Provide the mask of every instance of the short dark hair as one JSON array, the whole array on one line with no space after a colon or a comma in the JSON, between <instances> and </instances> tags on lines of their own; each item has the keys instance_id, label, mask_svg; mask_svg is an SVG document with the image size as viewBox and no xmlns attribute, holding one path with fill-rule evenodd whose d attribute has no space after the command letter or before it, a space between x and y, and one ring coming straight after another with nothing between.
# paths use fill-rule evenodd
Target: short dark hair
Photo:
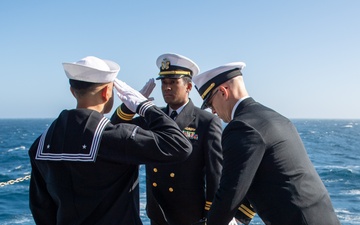
<instances>
[{"instance_id":1,"label":"short dark hair","mask_svg":"<svg viewBox=\"0 0 360 225\"><path fill-rule=\"evenodd\" d=\"M94 83L90 82L82 81L71 79L69 79L69 83L72 88L79 94L82 95L88 92L93 90L97 87L105 84L103 83Z\"/></svg>"},{"instance_id":2,"label":"short dark hair","mask_svg":"<svg viewBox=\"0 0 360 225\"><path fill-rule=\"evenodd\" d=\"M192 81L192 79L191 78L187 76L183 76L182 78L185 84L193 82Z\"/></svg>"}]
</instances>

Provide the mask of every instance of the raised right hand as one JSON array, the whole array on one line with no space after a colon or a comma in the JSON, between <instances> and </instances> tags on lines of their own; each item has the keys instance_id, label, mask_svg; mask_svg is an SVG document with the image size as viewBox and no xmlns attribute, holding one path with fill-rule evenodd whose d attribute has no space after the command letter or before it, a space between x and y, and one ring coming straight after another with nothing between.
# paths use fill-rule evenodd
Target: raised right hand
<instances>
[{"instance_id":1,"label":"raised right hand","mask_svg":"<svg viewBox=\"0 0 360 225\"><path fill-rule=\"evenodd\" d=\"M143 102L148 101L146 97L145 98L142 94L131 87L124 82L118 79L115 79L114 84L115 87L118 92L117 94L122 102L133 112L136 113L136 111L139 105Z\"/></svg>"}]
</instances>

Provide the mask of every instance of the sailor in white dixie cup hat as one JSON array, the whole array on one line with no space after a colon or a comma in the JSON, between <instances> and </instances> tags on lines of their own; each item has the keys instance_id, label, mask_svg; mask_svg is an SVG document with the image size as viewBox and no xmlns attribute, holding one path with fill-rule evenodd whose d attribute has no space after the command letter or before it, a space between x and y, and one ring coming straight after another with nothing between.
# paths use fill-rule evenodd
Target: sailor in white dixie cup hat
<instances>
[{"instance_id":1,"label":"sailor in white dixie cup hat","mask_svg":"<svg viewBox=\"0 0 360 225\"><path fill-rule=\"evenodd\" d=\"M116 63L112 61L108 60L101 59L93 56L88 56L76 62L70 63L63 63L63 67L68 78L74 80L83 81L93 83L106 83L113 82L117 75L120 70L120 66Z\"/></svg>"},{"instance_id":2,"label":"sailor in white dixie cup hat","mask_svg":"<svg viewBox=\"0 0 360 225\"><path fill-rule=\"evenodd\" d=\"M213 90L221 84L229 80L234 77L238 76L242 76L241 70L247 65L243 62L235 62L227 64L210 70L193 77L193 82L194 82L199 93L202 99L204 100L201 109L209 108L207 104L211 97L212 90Z\"/></svg>"},{"instance_id":3,"label":"sailor in white dixie cup hat","mask_svg":"<svg viewBox=\"0 0 360 225\"><path fill-rule=\"evenodd\" d=\"M90 56L73 63L63 63L64 69L69 80L71 92L76 101L76 107L71 109L64 109L45 131L34 142L29 149L29 154L32 171L29 189L29 205L35 224L112 224L143 225L139 213L139 198L138 187L139 164L162 164L179 163L188 158L192 150L192 145L179 128L177 124L143 95L116 77L120 69L119 65L111 61ZM115 125L103 115L109 113L113 105L114 93L114 87L118 92L118 96L126 107L140 115L136 118L144 117L145 130L134 124L122 123Z\"/></svg>"}]
</instances>

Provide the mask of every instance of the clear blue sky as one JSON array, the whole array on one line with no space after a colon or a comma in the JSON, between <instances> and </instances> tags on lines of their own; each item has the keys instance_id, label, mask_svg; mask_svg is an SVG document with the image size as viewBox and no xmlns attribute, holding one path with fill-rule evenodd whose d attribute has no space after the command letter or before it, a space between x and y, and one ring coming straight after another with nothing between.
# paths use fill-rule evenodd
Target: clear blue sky
<instances>
[{"instance_id":1,"label":"clear blue sky","mask_svg":"<svg viewBox=\"0 0 360 225\"><path fill-rule=\"evenodd\" d=\"M256 100L290 118L360 118L360 0L340 0L248 1L235 0L211 1L186 0L180 1L121 1L117 0L85 1L80 0L42 1L13 0L0 2L0 53L1 79L0 98L1 105L0 118L56 118L62 109L70 109L75 107L75 102L69 90L68 82L62 67L62 62L73 62L90 55L115 61L120 64L121 70L117 77L139 90L150 77L157 77L158 70L155 64L156 59L161 53L172 52L182 54L194 60L203 72L226 63L237 61L243 61L248 65L243 72L248 91ZM160 84L158 80L153 95L158 106L165 106L160 90ZM202 102L194 88L190 96L197 106ZM116 98L115 105L121 104L120 100Z\"/></svg>"}]
</instances>

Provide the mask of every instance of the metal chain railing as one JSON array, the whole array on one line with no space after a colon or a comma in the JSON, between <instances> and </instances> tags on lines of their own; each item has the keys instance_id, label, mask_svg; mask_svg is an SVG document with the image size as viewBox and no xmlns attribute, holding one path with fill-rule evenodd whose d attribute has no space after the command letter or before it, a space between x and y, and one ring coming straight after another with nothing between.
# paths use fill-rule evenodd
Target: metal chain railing
<instances>
[{"instance_id":1,"label":"metal chain railing","mask_svg":"<svg viewBox=\"0 0 360 225\"><path fill-rule=\"evenodd\" d=\"M0 187L3 187L7 185L11 185L17 183L27 180L29 180L31 177L31 175L26 175L26 176L18 178L14 180L10 180L6 182L0 182Z\"/></svg>"}]
</instances>

